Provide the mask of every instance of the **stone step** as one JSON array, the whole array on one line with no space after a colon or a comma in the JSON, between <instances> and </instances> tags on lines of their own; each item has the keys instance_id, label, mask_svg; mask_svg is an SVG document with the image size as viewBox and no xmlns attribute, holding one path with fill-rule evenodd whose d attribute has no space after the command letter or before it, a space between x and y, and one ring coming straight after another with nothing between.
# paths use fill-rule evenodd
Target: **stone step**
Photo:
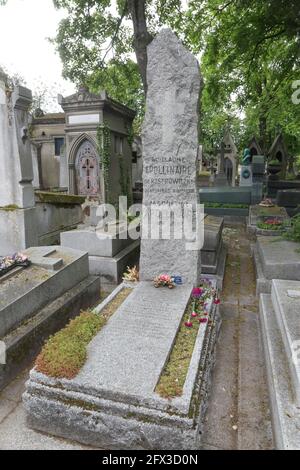
<instances>
[{"instance_id":1,"label":"stone step","mask_svg":"<svg viewBox=\"0 0 300 470\"><path fill-rule=\"evenodd\" d=\"M272 285L271 296L273 305L285 350L291 374L292 381L297 405L300 407L300 322L299 318L300 312L300 281L288 281L276 279L272 281ZM299 292L299 298L293 298L288 295L289 290ZM297 349L298 351L298 358L297 355Z\"/></svg>"},{"instance_id":2,"label":"stone step","mask_svg":"<svg viewBox=\"0 0 300 470\"><path fill-rule=\"evenodd\" d=\"M265 357L271 408L273 430L276 449L287 450L300 449L300 410L295 406L294 399L293 390L287 357L272 302L271 295L267 294L260 294L260 317Z\"/></svg>"}]
</instances>

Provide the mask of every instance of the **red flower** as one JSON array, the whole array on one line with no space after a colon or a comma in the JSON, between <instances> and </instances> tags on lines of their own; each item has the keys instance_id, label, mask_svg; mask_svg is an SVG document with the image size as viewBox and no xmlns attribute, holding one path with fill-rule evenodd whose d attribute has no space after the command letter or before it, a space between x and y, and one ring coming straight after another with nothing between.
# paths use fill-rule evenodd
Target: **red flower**
<instances>
[{"instance_id":1,"label":"red flower","mask_svg":"<svg viewBox=\"0 0 300 470\"><path fill-rule=\"evenodd\" d=\"M219 303L220 305L220 299L219 298L215 298L214 300L214 304L218 305Z\"/></svg>"},{"instance_id":2,"label":"red flower","mask_svg":"<svg viewBox=\"0 0 300 470\"><path fill-rule=\"evenodd\" d=\"M207 318L200 318L199 321L201 323L206 323L207 322Z\"/></svg>"},{"instance_id":3,"label":"red flower","mask_svg":"<svg viewBox=\"0 0 300 470\"><path fill-rule=\"evenodd\" d=\"M193 324L191 321L187 321L186 323L185 321L185 326L189 328L190 328L194 325Z\"/></svg>"}]
</instances>

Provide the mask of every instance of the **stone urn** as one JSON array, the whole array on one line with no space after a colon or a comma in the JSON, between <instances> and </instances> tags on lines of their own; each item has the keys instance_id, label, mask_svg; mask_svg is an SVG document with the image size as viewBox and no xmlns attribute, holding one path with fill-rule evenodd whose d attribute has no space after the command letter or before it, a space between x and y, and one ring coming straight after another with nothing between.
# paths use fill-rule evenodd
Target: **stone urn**
<instances>
[{"instance_id":1,"label":"stone urn","mask_svg":"<svg viewBox=\"0 0 300 470\"><path fill-rule=\"evenodd\" d=\"M270 175L276 175L280 172L282 167L281 163L277 160L271 160L268 164L267 166L268 172Z\"/></svg>"}]
</instances>

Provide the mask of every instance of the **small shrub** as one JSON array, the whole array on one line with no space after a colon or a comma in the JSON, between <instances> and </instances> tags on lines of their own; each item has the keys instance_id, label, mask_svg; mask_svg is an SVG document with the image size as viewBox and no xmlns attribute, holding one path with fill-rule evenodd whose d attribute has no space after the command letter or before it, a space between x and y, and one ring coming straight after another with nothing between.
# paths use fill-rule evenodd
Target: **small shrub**
<instances>
[{"instance_id":1,"label":"small shrub","mask_svg":"<svg viewBox=\"0 0 300 470\"><path fill-rule=\"evenodd\" d=\"M288 231L284 234L284 238L291 241L300 242L300 214L298 214L292 218L291 221L291 225Z\"/></svg>"}]
</instances>

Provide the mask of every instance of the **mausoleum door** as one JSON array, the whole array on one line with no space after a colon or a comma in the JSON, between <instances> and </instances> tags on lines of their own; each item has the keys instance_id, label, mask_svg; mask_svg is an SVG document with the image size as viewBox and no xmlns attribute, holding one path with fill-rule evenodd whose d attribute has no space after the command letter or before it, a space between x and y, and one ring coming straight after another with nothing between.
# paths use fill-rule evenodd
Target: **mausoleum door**
<instances>
[{"instance_id":1,"label":"mausoleum door","mask_svg":"<svg viewBox=\"0 0 300 470\"><path fill-rule=\"evenodd\" d=\"M98 196L100 192L99 175L99 167L98 158L94 149L92 145L87 141L79 147L76 158L76 165L77 187L79 195L94 196Z\"/></svg>"},{"instance_id":2,"label":"mausoleum door","mask_svg":"<svg viewBox=\"0 0 300 470\"><path fill-rule=\"evenodd\" d=\"M226 158L225 161L225 172L228 182L229 183L231 184L232 183L233 167L231 160L228 158Z\"/></svg>"}]
</instances>

